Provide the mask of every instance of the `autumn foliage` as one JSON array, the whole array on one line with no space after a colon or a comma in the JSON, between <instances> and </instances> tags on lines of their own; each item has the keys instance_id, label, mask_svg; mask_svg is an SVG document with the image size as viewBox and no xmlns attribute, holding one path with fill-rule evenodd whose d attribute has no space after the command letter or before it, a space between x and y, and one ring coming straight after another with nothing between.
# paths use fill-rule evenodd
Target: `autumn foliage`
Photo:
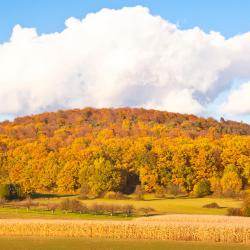
<instances>
[{"instance_id":1,"label":"autumn foliage","mask_svg":"<svg viewBox=\"0 0 250 250\"><path fill-rule=\"evenodd\" d=\"M86 108L82 110L59 111L54 113L46 113L16 119L12 122L7 121L0 123L0 184L11 184L20 186L25 193L40 192L51 192L80 193L81 188L85 190L85 195L96 196L101 195L106 192L113 192L132 193L139 184L144 192L157 192L157 190L168 190L172 187L178 187L184 192L191 194L195 192L199 196L211 193L230 195L238 193L250 184L250 126L243 123L222 120L219 122L211 118L205 119L190 115L183 115L152 110L123 108L117 109L98 109Z\"/></svg>"}]
</instances>

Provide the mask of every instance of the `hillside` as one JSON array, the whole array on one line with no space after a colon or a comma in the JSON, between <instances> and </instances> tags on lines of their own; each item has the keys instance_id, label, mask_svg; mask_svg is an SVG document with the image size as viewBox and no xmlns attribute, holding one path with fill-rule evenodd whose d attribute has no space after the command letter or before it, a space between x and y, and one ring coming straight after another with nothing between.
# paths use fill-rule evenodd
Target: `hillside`
<instances>
[{"instance_id":1,"label":"hillside","mask_svg":"<svg viewBox=\"0 0 250 250\"><path fill-rule=\"evenodd\" d=\"M153 136L168 137L187 136L191 138L207 135L212 127L214 133L219 137L225 134L250 135L250 125L233 121L225 121L222 117L220 123L211 117L207 119L191 115L187 115L154 110L139 109L133 108L103 109L86 108L81 110L79 109L46 113L38 115L28 116L17 118L12 122L7 121L0 123L0 134L4 134L15 139L36 138L43 134L52 138L59 129L63 129L67 133L67 137L80 137L90 133L94 134L104 129L108 129L112 130L113 135L117 137L132 136Z\"/></svg>"},{"instance_id":2,"label":"hillside","mask_svg":"<svg viewBox=\"0 0 250 250\"><path fill-rule=\"evenodd\" d=\"M233 195L248 187L250 180L250 125L221 119L220 123L212 118L205 119L191 115L184 115L153 110L123 108L115 109L100 109L87 108L80 110L61 111L17 118L12 122L7 121L0 123L0 183L11 183L19 185L25 193L40 192L60 192L73 193L82 192L96 196L108 191L118 191L131 194L134 190L139 183L145 192L184 192L189 193L198 192L201 187L205 187L207 194L212 192L227 195Z\"/></svg>"}]
</instances>

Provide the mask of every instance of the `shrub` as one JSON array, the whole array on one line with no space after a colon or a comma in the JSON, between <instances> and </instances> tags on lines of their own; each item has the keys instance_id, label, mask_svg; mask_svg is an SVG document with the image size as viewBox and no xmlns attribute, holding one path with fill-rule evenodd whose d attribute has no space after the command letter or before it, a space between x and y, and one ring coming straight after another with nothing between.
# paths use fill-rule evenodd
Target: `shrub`
<instances>
[{"instance_id":1,"label":"shrub","mask_svg":"<svg viewBox=\"0 0 250 250\"><path fill-rule=\"evenodd\" d=\"M1 184L0 187L0 198L6 199L10 199L11 195L10 188L9 184Z\"/></svg>"},{"instance_id":2,"label":"shrub","mask_svg":"<svg viewBox=\"0 0 250 250\"><path fill-rule=\"evenodd\" d=\"M8 200L16 199L20 199L24 198L24 194L23 194L19 185L13 184L1 184L0 187L0 198L4 198Z\"/></svg>"},{"instance_id":3,"label":"shrub","mask_svg":"<svg viewBox=\"0 0 250 250\"><path fill-rule=\"evenodd\" d=\"M241 208L229 208L228 211L228 215L235 216L241 216L250 217L250 196L248 195L246 195L243 201L243 204Z\"/></svg>"},{"instance_id":4,"label":"shrub","mask_svg":"<svg viewBox=\"0 0 250 250\"><path fill-rule=\"evenodd\" d=\"M204 179L200 181L196 184L195 185L193 191L194 196L199 197L203 197L210 194L211 190L210 192L210 182L208 180Z\"/></svg>"},{"instance_id":5,"label":"shrub","mask_svg":"<svg viewBox=\"0 0 250 250\"><path fill-rule=\"evenodd\" d=\"M82 203L79 201L75 199L71 200L70 201L70 208L71 212L76 212L74 213L81 212L82 212Z\"/></svg>"},{"instance_id":6,"label":"shrub","mask_svg":"<svg viewBox=\"0 0 250 250\"><path fill-rule=\"evenodd\" d=\"M66 199L62 201L60 205L61 210L65 211L65 212L82 213L86 213L84 212L88 211L87 206L79 201L80 200L74 199Z\"/></svg>"},{"instance_id":7,"label":"shrub","mask_svg":"<svg viewBox=\"0 0 250 250\"><path fill-rule=\"evenodd\" d=\"M227 215L232 216L242 216L243 215L242 212L241 208L229 208L227 212Z\"/></svg>"},{"instance_id":8,"label":"shrub","mask_svg":"<svg viewBox=\"0 0 250 250\"><path fill-rule=\"evenodd\" d=\"M70 199L64 199L60 204L61 211L62 210L65 212L69 212L71 208L71 204Z\"/></svg>"},{"instance_id":9,"label":"shrub","mask_svg":"<svg viewBox=\"0 0 250 250\"><path fill-rule=\"evenodd\" d=\"M85 205L87 204L81 203L81 207L80 205L79 210L78 212L83 213L87 213L88 211L88 207Z\"/></svg>"},{"instance_id":10,"label":"shrub","mask_svg":"<svg viewBox=\"0 0 250 250\"><path fill-rule=\"evenodd\" d=\"M91 211L96 214L103 214L104 212L104 205L102 204L94 203L90 208Z\"/></svg>"},{"instance_id":11,"label":"shrub","mask_svg":"<svg viewBox=\"0 0 250 250\"><path fill-rule=\"evenodd\" d=\"M250 196L246 196L244 199L242 209L242 215L248 217L250 217Z\"/></svg>"},{"instance_id":12,"label":"shrub","mask_svg":"<svg viewBox=\"0 0 250 250\"><path fill-rule=\"evenodd\" d=\"M119 212L120 208L120 206L118 205L112 204L108 204L103 207L105 211L106 212L110 214L112 216Z\"/></svg>"},{"instance_id":13,"label":"shrub","mask_svg":"<svg viewBox=\"0 0 250 250\"><path fill-rule=\"evenodd\" d=\"M125 205L121 207L121 211L127 216L131 216L134 210L134 209L133 205L128 204L126 205Z\"/></svg>"},{"instance_id":14,"label":"shrub","mask_svg":"<svg viewBox=\"0 0 250 250\"><path fill-rule=\"evenodd\" d=\"M203 206L203 208L220 208L220 207L217 203L213 202L214 203L210 203Z\"/></svg>"},{"instance_id":15,"label":"shrub","mask_svg":"<svg viewBox=\"0 0 250 250\"><path fill-rule=\"evenodd\" d=\"M150 207L143 207L145 208L140 208L140 212L141 210L143 212L145 216L147 216L151 213L155 211L156 210Z\"/></svg>"}]
</instances>

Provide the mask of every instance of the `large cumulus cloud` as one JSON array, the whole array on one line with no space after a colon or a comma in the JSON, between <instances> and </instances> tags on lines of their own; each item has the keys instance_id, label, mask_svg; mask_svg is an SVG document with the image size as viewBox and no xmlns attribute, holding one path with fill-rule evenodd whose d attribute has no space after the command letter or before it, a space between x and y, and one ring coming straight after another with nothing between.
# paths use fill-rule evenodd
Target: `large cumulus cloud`
<instances>
[{"instance_id":1,"label":"large cumulus cloud","mask_svg":"<svg viewBox=\"0 0 250 250\"><path fill-rule=\"evenodd\" d=\"M35 113L47 110L55 110L61 108L71 108L87 106L101 107L134 106L140 106L178 112L200 113L217 97L219 93L229 88L233 80L244 79L250 80L250 33L244 34L227 39L215 32L206 33L197 27L187 30L182 30L158 16L152 16L147 8L139 7L125 8L118 10L104 9L98 12L87 15L84 19L79 20L72 17L65 21L65 29L59 33L37 35L36 29L26 28L16 25L13 29L12 35L9 42L0 44L0 97L1 103L0 114L9 114L14 115Z\"/></svg>"}]
</instances>

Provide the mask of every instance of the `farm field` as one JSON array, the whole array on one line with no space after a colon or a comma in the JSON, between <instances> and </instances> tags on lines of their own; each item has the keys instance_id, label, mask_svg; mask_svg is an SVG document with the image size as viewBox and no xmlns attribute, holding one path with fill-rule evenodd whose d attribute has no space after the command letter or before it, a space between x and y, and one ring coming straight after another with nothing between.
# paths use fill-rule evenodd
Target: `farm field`
<instances>
[{"instance_id":1,"label":"farm field","mask_svg":"<svg viewBox=\"0 0 250 250\"><path fill-rule=\"evenodd\" d=\"M235 217L212 215L182 215L169 215L146 217L136 218L130 221L90 220L55 220L33 219L0 219L0 236L10 237L17 236L21 237L26 236L66 237L80 238L78 237L120 239L133 240L160 240L193 241L214 242L248 244L250 243L250 218L242 217Z\"/></svg>"},{"instance_id":2,"label":"farm field","mask_svg":"<svg viewBox=\"0 0 250 250\"><path fill-rule=\"evenodd\" d=\"M131 240L119 240L101 239L69 238L53 238L21 237L0 237L0 243L1 249L16 250L45 250L69 250L67 249L76 250L96 250L100 249L105 250L146 250L144 249L153 250L161 250L165 249L170 250L233 250L248 250L250 246L239 244L233 244L209 243L191 242L187 242L179 241L181 242L167 241L152 241L143 240L145 241Z\"/></svg>"}]
</instances>

